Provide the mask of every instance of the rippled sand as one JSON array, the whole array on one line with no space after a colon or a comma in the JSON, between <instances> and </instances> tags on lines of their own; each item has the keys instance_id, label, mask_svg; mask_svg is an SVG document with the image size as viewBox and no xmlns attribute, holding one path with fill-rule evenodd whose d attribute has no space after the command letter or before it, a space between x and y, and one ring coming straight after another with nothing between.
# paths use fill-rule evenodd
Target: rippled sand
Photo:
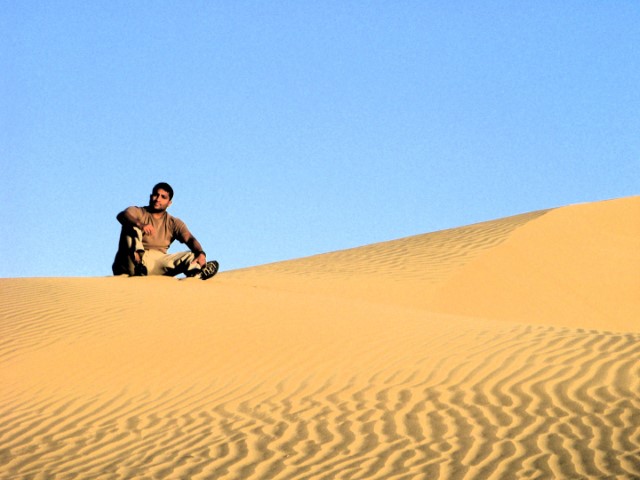
<instances>
[{"instance_id":1,"label":"rippled sand","mask_svg":"<svg viewBox=\"0 0 640 480\"><path fill-rule=\"evenodd\" d=\"M66 278L0 279L0 479L521 479L640 478L640 196L548 210L311 257L223 273L209 282L163 278Z\"/></svg>"}]
</instances>

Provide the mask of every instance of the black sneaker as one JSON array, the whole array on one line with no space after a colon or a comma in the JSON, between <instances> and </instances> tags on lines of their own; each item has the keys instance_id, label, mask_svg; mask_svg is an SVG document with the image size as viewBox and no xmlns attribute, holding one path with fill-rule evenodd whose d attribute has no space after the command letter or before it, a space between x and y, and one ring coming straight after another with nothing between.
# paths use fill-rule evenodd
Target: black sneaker
<instances>
[{"instance_id":1,"label":"black sneaker","mask_svg":"<svg viewBox=\"0 0 640 480\"><path fill-rule=\"evenodd\" d=\"M206 263L206 264L201 270L200 278L203 280L206 280L211 278L217 273L219 268L219 263L214 260Z\"/></svg>"},{"instance_id":2,"label":"black sneaker","mask_svg":"<svg viewBox=\"0 0 640 480\"><path fill-rule=\"evenodd\" d=\"M140 262L141 263L136 263L134 266L134 276L147 276L148 272L147 268L144 264Z\"/></svg>"}]
</instances>

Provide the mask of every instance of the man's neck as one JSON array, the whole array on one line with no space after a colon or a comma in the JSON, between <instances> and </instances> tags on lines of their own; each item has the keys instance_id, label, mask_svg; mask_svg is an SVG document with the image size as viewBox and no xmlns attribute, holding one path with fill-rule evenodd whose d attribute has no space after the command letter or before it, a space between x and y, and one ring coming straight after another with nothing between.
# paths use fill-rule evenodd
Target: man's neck
<instances>
[{"instance_id":1,"label":"man's neck","mask_svg":"<svg viewBox=\"0 0 640 480\"><path fill-rule=\"evenodd\" d=\"M149 206L148 205L147 210L154 218L159 219L163 217L167 213L166 210L162 210L160 211L153 209L154 208Z\"/></svg>"}]
</instances>

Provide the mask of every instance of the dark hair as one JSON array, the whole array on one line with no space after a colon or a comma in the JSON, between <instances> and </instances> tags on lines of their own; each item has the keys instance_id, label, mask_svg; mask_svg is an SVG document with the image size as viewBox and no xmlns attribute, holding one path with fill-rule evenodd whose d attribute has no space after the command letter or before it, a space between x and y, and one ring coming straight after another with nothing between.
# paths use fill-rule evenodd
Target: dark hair
<instances>
[{"instance_id":1,"label":"dark hair","mask_svg":"<svg viewBox=\"0 0 640 480\"><path fill-rule=\"evenodd\" d=\"M168 183L164 182L160 182L153 187L152 193L156 193L158 189L162 189L168 192L170 200L172 200L174 193L172 188Z\"/></svg>"}]
</instances>

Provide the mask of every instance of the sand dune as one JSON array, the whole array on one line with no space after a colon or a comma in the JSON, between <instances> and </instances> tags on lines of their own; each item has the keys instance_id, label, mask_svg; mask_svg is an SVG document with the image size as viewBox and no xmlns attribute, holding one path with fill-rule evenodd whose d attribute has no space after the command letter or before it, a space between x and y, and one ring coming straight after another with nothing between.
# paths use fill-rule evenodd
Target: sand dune
<instances>
[{"instance_id":1,"label":"sand dune","mask_svg":"<svg viewBox=\"0 0 640 480\"><path fill-rule=\"evenodd\" d=\"M640 478L640 196L553 209L321 255L222 273L210 282L161 278L58 278L0 279L0 478L7 479L520 479Z\"/></svg>"}]
</instances>

